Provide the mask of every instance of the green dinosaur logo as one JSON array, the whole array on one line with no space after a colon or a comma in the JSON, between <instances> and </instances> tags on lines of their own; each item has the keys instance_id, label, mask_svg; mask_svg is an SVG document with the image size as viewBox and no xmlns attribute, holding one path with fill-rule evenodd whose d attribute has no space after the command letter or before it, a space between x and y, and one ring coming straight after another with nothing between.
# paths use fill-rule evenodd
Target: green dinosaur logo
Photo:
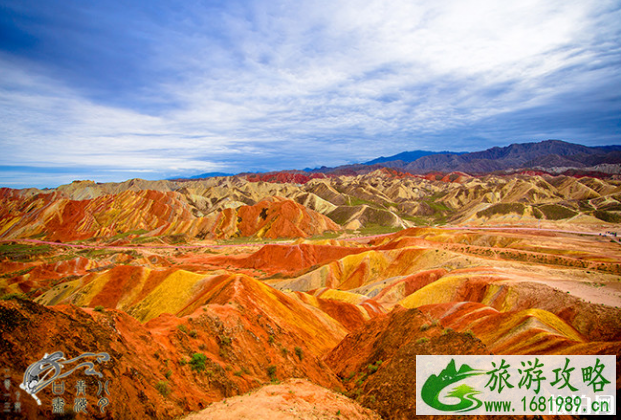
<instances>
[{"instance_id":1,"label":"green dinosaur logo","mask_svg":"<svg viewBox=\"0 0 621 420\"><path fill-rule=\"evenodd\" d=\"M457 371L454 359L451 359L448 365L438 376L434 375L429 376L422 388L421 393L423 401L433 408L443 411L455 411L464 412L474 410L482 406L482 402L474 396L481 393L470 386L465 384L461 384L450 391L446 397L456 398L460 401L455 404L445 404L439 400L440 393L448 386L472 376L480 375L485 373L485 371L474 369L464 363Z\"/></svg>"}]
</instances>

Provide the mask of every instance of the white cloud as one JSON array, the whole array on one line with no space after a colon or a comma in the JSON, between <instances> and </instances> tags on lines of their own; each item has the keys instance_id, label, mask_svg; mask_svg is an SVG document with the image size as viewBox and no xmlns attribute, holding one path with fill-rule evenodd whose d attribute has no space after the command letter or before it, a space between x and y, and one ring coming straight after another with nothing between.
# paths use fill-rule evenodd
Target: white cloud
<instances>
[{"instance_id":1,"label":"white cloud","mask_svg":"<svg viewBox=\"0 0 621 420\"><path fill-rule=\"evenodd\" d=\"M616 36L613 28L620 12L609 12L615 1L592 2L548 0L524 0L518 3L480 0L303 2L276 2L256 1L244 9L230 7L219 14L208 14L196 3L189 4L167 24L143 21L139 28L153 38L149 64L166 76L135 93L142 100L167 98L171 105L152 112L130 103L123 107L93 98L67 82L46 74L45 69L7 55L0 56L0 67L4 75L0 83L1 143L4 150L0 164L115 167L125 171L205 171L228 170L225 161L248 162L253 155L261 159L295 157L297 141L308 154L307 161L320 161L323 152L327 164L385 154L387 147L438 148L435 143L404 144L405 139L474 123L485 118L549 104L564 93L584 89L620 78L605 60L615 60L602 53L602 36ZM329 138L347 143L348 156L337 157ZM618 38L611 38L609 49L618 48ZM396 146L376 140L394 138ZM586 73L579 69L600 63Z\"/></svg>"},{"instance_id":2,"label":"white cloud","mask_svg":"<svg viewBox=\"0 0 621 420\"><path fill-rule=\"evenodd\" d=\"M301 120L310 130L318 124L336 130L360 125L372 135L396 124L413 123L413 128L442 129L448 124L535 105L564 89L574 89L570 82L550 92L542 79L558 70L588 61L593 31L590 5L583 2L537 1L506 3L472 0L435 2L430 8L427 2L326 2L284 11L277 5L261 3L252 26L245 20L229 18L229 26L240 43L229 55L243 57L243 66L218 66L206 59L204 68L197 62L185 85L174 85L189 109L176 115L181 121L201 119L208 125L222 129L234 129L275 113L284 112L294 117L266 123L270 130L276 124L283 129L298 127ZM476 97L478 90L501 83L515 83L514 87L493 99L494 107L489 106L489 97ZM376 99L386 93L399 94L401 99L388 106ZM436 87L439 92L417 93L417 87ZM469 101L469 110L454 110L463 101ZM183 37L171 40L176 46L185 44ZM442 87L456 88L445 94ZM394 124L389 124L392 116L397 119ZM211 50L213 42L204 47Z\"/></svg>"}]
</instances>

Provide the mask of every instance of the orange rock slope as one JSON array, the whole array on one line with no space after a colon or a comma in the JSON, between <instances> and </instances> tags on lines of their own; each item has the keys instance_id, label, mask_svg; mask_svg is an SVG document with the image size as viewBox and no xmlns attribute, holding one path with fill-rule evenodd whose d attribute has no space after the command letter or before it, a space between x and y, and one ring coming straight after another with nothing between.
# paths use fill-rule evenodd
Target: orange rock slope
<instances>
[{"instance_id":1,"label":"orange rock slope","mask_svg":"<svg viewBox=\"0 0 621 420\"><path fill-rule=\"evenodd\" d=\"M356 331L350 334L325 357L325 361L343 381L349 395L355 396L362 405L379 413L383 418L394 419L414 418L416 413L416 355L441 354L608 354L617 356L617 389L621 378L621 341L611 342L588 342L569 326L544 311L535 311L500 313L481 304L463 303L424 306L418 309L408 309L398 306L386 317L373 319ZM440 417L448 419L452 416Z\"/></svg>"},{"instance_id":2,"label":"orange rock slope","mask_svg":"<svg viewBox=\"0 0 621 420\"><path fill-rule=\"evenodd\" d=\"M246 395L230 398L225 401L214 404L198 413L190 415L185 420L219 420L242 419L269 420L311 420L336 418L346 420L381 420L380 416L373 411L362 407L357 403L336 392L323 388L301 379L290 379L280 384L268 385L255 392Z\"/></svg>"},{"instance_id":3,"label":"orange rock slope","mask_svg":"<svg viewBox=\"0 0 621 420\"><path fill-rule=\"evenodd\" d=\"M96 418L174 418L207 408L197 416L221 416L231 396L233 413L243 414L250 403L269 417L283 414L273 403L280 400L300 418L333 417L404 419L415 416L416 354L621 354L621 254L617 237L603 235L599 217L615 220L618 209L619 182L548 177L470 178L461 173L427 179L379 171L362 176L313 179L302 185L256 182L238 178L178 183L141 181L124 185L73 184L51 192L0 190L0 237L86 242L67 244L3 241L0 245L0 368L10 368L11 383L19 383L25 368L48 352L61 350L71 357L90 351L108 352L113 360L102 369L112 383L110 414L99 414L95 397L89 394L89 412ZM369 238L355 236L351 230L338 238L262 244L279 237L306 238L341 228L325 215L357 228L389 219L404 227L403 213L436 221L504 222L547 221L546 229L527 229L523 226L415 228ZM27 417L49 417L51 390L41 392L47 406L38 407L30 396L22 396ZM315 410L309 402L313 394L331 410ZM253 236L262 241L213 241ZM342 391L372 413L333 392ZM279 388L277 381L304 377L308 382L289 381ZM191 243L168 246L160 242L183 242ZM252 396L246 393L268 385Z\"/></svg>"},{"instance_id":4,"label":"orange rock slope","mask_svg":"<svg viewBox=\"0 0 621 420\"><path fill-rule=\"evenodd\" d=\"M20 194L13 190L4 189L0 199L0 238L36 238L63 242L96 238L112 238L118 235L125 236L129 234L150 236L173 235L182 235L192 238L226 238L244 236L255 236L269 238L285 237L290 238L307 237L328 231L337 231L341 228L326 217L291 200L275 197L268 198L254 205L227 209L203 217L187 203L184 196L176 192L163 192L150 190L130 191L77 201L65 198L58 192L31 196Z\"/></svg>"},{"instance_id":5,"label":"orange rock slope","mask_svg":"<svg viewBox=\"0 0 621 420\"><path fill-rule=\"evenodd\" d=\"M70 358L86 352L107 352L112 358L102 369L102 374L112 382L110 400L115 403L109 407L113 418L169 418L205 407L207 403L246 392L271 380L301 377L328 388L339 388L340 382L319 358L343 338L347 331L341 324L318 309L244 276L223 276L211 280L200 301L192 301L182 306L177 316L164 313L143 324L121 311L111 309L85 310L72 305L43 306L33 302L16 299L0 301L0 321L3 333L0 342L0 366L11 367L11 381L18 385L26 368L47 352L62 351ZM25 412L32 418L49 415L51 406L38 406L30 396L23 398ZM109 305L119 298L112 293L113 288L97 295ZM42 401L52 401L49 388L40 395ZM191 361L195 354L205 355L203 362L196 364ZM88 405L96 408L96 400L91 398ZM117 284L118 288L132 291Z\"/></svg>"},{"instance_id":6,"label":"orange rock slope","mask_svg":"<svg viewBox=\"0 0 621 420\"><path fill-rule=\"evenodd\" d=\"M300 244L268 244L250 255L220 256L203 256L200 261L204 264L209 264L213 266L221 266L230 265L235 267L262 270L271 275L277 274L281 277L293 275L323 265L350 255L365 252L367 248L348 246L309 244L302 243Z\"/></svg>"},{"instance_id":7,"label":"orange rock slope","mask_svg":"<svg viewBox=\"0 0 621 420\"><path fill-rule=\"evenodd\" d=\"M269 200L262 201L253 206L242 206L235 209L229 208L222 211L218 218L213 231L216 238L227 238L235 236L255 236L273 239L280 237L294 238L305 237L319 234L325 231L339 231L340 227L328 218L293 201L275 197Z\"/></svg>"}]
</instances>

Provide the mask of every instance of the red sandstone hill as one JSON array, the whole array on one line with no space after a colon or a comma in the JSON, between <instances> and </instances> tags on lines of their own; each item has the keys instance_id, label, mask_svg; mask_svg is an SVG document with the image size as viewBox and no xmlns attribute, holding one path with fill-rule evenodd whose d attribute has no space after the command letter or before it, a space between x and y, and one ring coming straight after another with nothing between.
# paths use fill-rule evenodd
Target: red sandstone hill
<instances>
[{"instance_id":1,"label":"red sandstone hill","mask_svg":"<svg viewBox=\"0 0 621 420\"><path fill-rule=\"evenodd\" d=\"M274 197L264 200L254 205L229 208L208 216L196 216L182 195L176 192L162 192L150 190L130 191L83 200L72 200L60 197L56 194L39 194L32 196L18 194L11 190L5 190L0 201L0 238L11 239L35 237L41 239L63 242L96 238L105 239L128 234L152 236L171 235L205 238L226 238L242 236L255 236L269 238L287 237L292 238L305 237L320 234L327 230L337 232L341 228L326 217L291 200Z\"/></svg>"},{"instance_id":2,"label":"red sandstone hill","mask_svg":"<svg viewBox=\"0 0 621 420\"><path fill-rule=\"evenodd\" d=\"M112 237L120 233L139 230L148 231L163 227L172 221L189 222L195 218L176 193L145 190L140 192L128 191L118 194L101 196L93 199L81 200L72 200L65 198L60 198L55 194L40 194L30 197L15 195L2 199L0 209L0 236L4 238L19 238L36 237L54 241L71 241L84 239Z\"/></svg>"},{"instance_id":3,"label":"red sandstone hill","mask_svg":"<svg viewBox=\"0 0 621 420\"><path fill-rule=\"evenodd\" d=\"M552 321L549 326L550 316L536 311L526 314L518 312L501 313L479 304L454 303L445 305L432 305L410 310L398 306L385 317L373 319L357 330L348 335L323 359L343 381L350 395L364 406L374 410L385 419L414 419L416 412L416 355L439 354L459 355L512 354L612 354L617 356L617 390L621 385L619 381L621 377L621 342L578 342L562 336L564 327ZM547 342L541 336L542 332L548 333L552 326L560 328L548 337L556 341L556 345L537 347L537 343ZM507 347L506 342L514 340L526 344L521 347ZM439 416L448 419L452 416Z\"/></svg>"},{"instance_id":4,"label":"red sandstone hill","mask_svg":"<svg viewBox=\"0 0 621 420\"><path fill-rule=\"evenodd\" d=\"M574 223L585 225L608 223L612 225L621 221L620 184L616 179L578 178L565 176L512 174L472 177L462 172L436 172L415 176L390 168L382 168L359 175L322 177L305 180L273 175L267 183L260 178L224 177L187 181L155 181L133 180L121 183L98 184L87 181L79 181L50 190L0 190L0 238L35 238L64 241L119 238L130 240L140 237L147 239L176 236L188 239L222 238L256 236L268 238L283 237L307 237L343 228L348 230L409 227L450 222L454 224L475 224L520 223L528 225Z\"/></svg>"},{"instance_id":5,"label":"red sandstone hill","mask_svg":"<svg viewBox=\"0 0 621 420\"><path fill-rule=\"evenodd\" d=\"M222 211L217 220L215 226L212 230L216 238L227 238L235 236L247 237L255 235L259 237L274 239L280 237L296 238L312 236L328 231L337 231L342 229L330 219L293 201L279 198L274 198L262 201L252 206L243 206L236 208L229 208Z\"/></svg>"},{"instance_id":6,"label":"red sandstone hill","mask_svg":"<svg viewBox=\"0 0 621 420\"><path fill-rule=\"evenodd\" d=\"M248 181L255 182L263 181L263 182L286 183L304 184L308 182L312 179L319 179L326 178L326 175L322 173L315 173L309 174L297 172L272 172L268 173L252 174L244 176Z\"/></svg>"},{"instance_id":7,"label":"red sandstone hill","mask_svg":"<svg viewBox=\"0 0 621 420\"><path fill-rule=\"evenodd\" d=\"M340 386L337 378L319 358L345 336L346 330L336 321L318 309L243 276L219 278L199 301L186 305L179 317L163 314L143 325L122 311L107 309L102 311L84 310L71 305L59 305L47 308L33 302L16 299L0 302L0 323L3 333L0 342L0 366L11 366L11 382L18 385L27 366L47 352L62 351L71 358L88 351L110 353L111 361L102 367L102 374L111 381L111 418L141 418L166 419L203 408L210 402L246 392L272 379L295 377L309 378L313 383L333 389ZM51 407L37 405L31 397L27 395L22 398L25 413L31 418L47 415ZM206 355L201 367L189 362L196 353ZM41 399L50 402L52 396L49 389L42 392ZM97 407L95 400L91 395L88 406ZM94 418L105 418L95 412Z\"/></svg>"},{"instance_id":8,"label":"red sandstone hill","mask_svg":"<svg viewBox=\"0 0 621 420\"><path fill-rule=\"evenodd\" d=\"M405 419L414 417L416 413L416 354L490 354L489 350L480 340L465 334L444 331L441 324L437 323L416 309L407 310L398 306L387 317L373 319L360 329L350 334L325 357L325 361L345 382L349 395L355 396L362 405L375 410L385 419Z\"/></svg>"},{"instance_id":9,"label":"red sandstone hill","mask_svg":"<svg viewBox=\"0 0 621 420\"><path fill-rule=\"evenodd\" d=\"M272 244L264 246L259 250L251 255L231 256L207 256L202 259L203 263L222 266L229 265L242 268L260 269L270 274L290 275L304 271L308 269L329 263L349 255L365 252L367 248L329 245L302 244L293 245L287 244Z\"/></svg>"},{"instance_id":10,"label":"red sandstone hill","mask_svg":"<svg viewBox=\"0 0 621 420\"><path fill-rule=\"evenodd\" d=\"M427 178L381 169L359 176L312 179L305 183L251 181L237 177L181 182L132 181L115 185L80 182L49 191L0 189L0 238L37 238L64 241L95 239L93 248L69 248L61 244L0 243L0 291L8 300L0 300L0 367L11 367L11 382L18 383L25 368L46 352L61 350L71 356L91 350L109 352L114 360L103 372L112 381L111 414L115 418L169 418L200 410L217 401L220 414L226 399L255 390L268 382L305 377L330 405L341 399L325 389L342 390L388 419L411 418L415 412L415 354L621 354L621 315L621 256L616 238L597 234L615 228L621 209L620 181L534 175L469 177L464 174L433 174ZM340 229L339 222L350 231L340 239L265 245L196 241L196 247L154 247L148 240L161 241L247 237L307 237ZM351 238L353 229L369 229L369 234L382 233L388 220L395 227L452 222L452 228L415 228L371 239ZM47 414L23 394L27 416ZM204 355L204 370L193 370L192 355ZM25 293L37 303L10 298L10 293ZM96 399L91 396L88 403L96 419ZM270 392L283 395L294 389L282 387ZM110 247L117 243L132 244L132 249ZM480 230L457 224L484 224ZM513 226L489 229L497 223ZM309 407L301 416L316 414Z\"/></svg>"}]
</instances>

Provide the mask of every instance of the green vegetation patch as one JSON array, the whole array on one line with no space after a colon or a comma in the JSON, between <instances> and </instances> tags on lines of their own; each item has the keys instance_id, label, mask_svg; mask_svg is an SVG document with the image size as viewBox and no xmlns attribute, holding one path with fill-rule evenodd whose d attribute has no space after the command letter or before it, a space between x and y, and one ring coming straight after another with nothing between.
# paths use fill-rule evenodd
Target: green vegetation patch
<instances>
[{"instance_id":1,"label":"green vegetation patch","mask_svg":"<svg viewBox=\"0 0 621 420\"><path fill-rule=\"evenodd\" d=\"M555 204L546 204L537 207L538 210L542 212L546 219L551 220L560 220L570 218L576 216L577 212L563 206Z\"/></svg>"},{"instance_id":2,"label":"green vegetation patch","mask_svg":"<svg viewBox=\"0 0 621 420\"><path fill-rule=\"evenodd\" d=\"M489 218L495 215L505 215L513 213L516 213L520 215L524 214L526 206L520 203L498 203L476 213L477 217L485 217Z\"/></svg>"},{"instance_id":3,"label":"green vegetation patch","mask_svg":"<svg viewBox=\"0 0 621 420\"><path fill-rule=\"evenodd\" d=\"M369 372L369 374L374 374L379 368L383 362L382 360L378 360L373 364L369 364L367 368Z\"/></svg>"},{"instance_id":4,"label":"green vegetation patch","mask_svg":"<svg viewBox=\"0 0 621 420\"><path fill-rule=\"evenodd\" d=\"M594 212L594 216L599 219L610 223L621 223L621 214L607 211L606 211L599 210Z\"/></svg>"},{"instance_id":5,"label":"green vegetation patch","mask_svg":"<svg viewBox=\"0 0 621 420\"><path fill-rule=\"evenodd\" d=\"M143 229L138 229L140 230L135 230L122 233L120 233L108 239L109 242L120 240L132 235L143 235L147 233L148 233L148 231Z\"/></svg>"},{"instance_id":6,"label":"green vegetation patch","mask_svg":"<svg viewBox=\"0 0 621 420\"><path fill-rule=\"evenodd\" d=\"M360 229L359 228L360 233L365 236L375 235L387 233L392 233L400 231L402 229L401 227L383 226L375 224L368 224Z\"/></svg>"},{"instance_id":7,"label":"green vegetation patch","mask_svg":"<svg viewBox=\"0 0 621 420\"><path fill-rule=\"evenodd\" d=\"M604 205L603 205L598 208L599 210L610 211L621 211L621 203L609 203Z\"/></svg>"},{"instance_id":8,"label":"green vegetation patch","mask_svg":"<svg viewBox=\"0 0 621 420\"><path fill-rule=\"evenodd\" d=\"M26 274L35 268L35 266L32 266L27 268L13 272L5 273L1 275L0 274L0 278L12 278L24 275Z\"/></svg>"},{"instance_id":9,"label":"green vegetation patch","mask_svg":"<svg viewBox=\"0 0 621 420\"><path fill-rule=\"evenodd\" d=\"M201 372L206 369L205 368L205 363L207 359L207 358L204 354L200 353L194 353L189 363L191 367L191 369L196 371Z\"/></svg>"},{"instance_id":10,"label":"green vegetation patch","mask_svg":"<svg viewBox=\"0 0 621 420\"><path fill-rule=\"evenodd\" d=\"M12 300L21 300L25 301L30 300L28 296L26 294L22 293L6 293L0 297L0 300L5 300L3 301Z\"/></svg>"},{"instance_id":11,"label":"green vegetation patch","mask_svg":"<svg viewBox=\"0 0 621 420\"><path fill-rule=\"evenodd\" d=\"M417 226L428 226L432 223L426 218L418 216L414 216L406 215L407 216L402 216L402 219L413 222Z\"/></svg>"},{"instance_id":12,"label":"green vegetation patch","mask_svg":"<svg viewBox=\"0 0 621 420\"><path fill-rule=\"evenodd\" d=\"M0 260L7 258L12 261L21 262L27 262L42 256L48 254L52 251L52 247L48 245L37 245L14 243L8 243L0 245Z\"/></svg>"},{"instance_id":13,"label":"green vegetation patch","mask_svg":"<svg viewBox=\"0 0 621 420\"><path fill-rule=\"evenodd\" d=\"M348 196L348 205L351 206L355 206L366 205L370 207L378 208L382 207L378 204L374 202L356 197L352 196Z\"/></svg>"},{"instance_id":14,"label":"green vegetation patch","mask_svg":"<svg viewBox=\"0 0 621 420\"><path fill-rule=\"evenodd\" d=\"M347 222L352 215L351 211L346 207L338 207L338 208L326 215L336 223L340 225L342 225Z\"/></svg>"},{"instance_id":15,"label":"green vegetation patch","mask_svg":"<svg viewBox=\"0 0 621 420\"><path fill-rule=\"evenodd\" d=\"M146 236L141 236L131 240L131 243L136 244L141 244L150 243L154 242L163 243L161 237L157 236L158 237Z\"/></svg>"},{"instance_id":16,"label":"green vegetation patch","mask_svg":"<svg viewBox=\"0 0 621 420\"><path fill-rule=\"evenodd\" d=\"M267 372L269 377L272 382L276 382L277 380L276 373L277 367L274 365L270 365L269 367L268 365Z\"/></svg>"},{"instance_id":17,"label":"green vegetation patch","mask_svg":"<svg viewBox=\"0 0 621 420\"><path fill-rule=\"evenodd\" d=\"M443 203L441 203L430 201L425 201L429 206L432 209L436 212L451 212L452 210L447 206Z\"/></svg>"},{"instance_id":18,"label":"green vegetation patch","mask_svg":"<svg viewBox=\"0 0 621 420\"><path fill-rule=\"evenodd\" d=\"M156 384L156 388L160 394L164 397L167 397L169 394L170 393L170 389L168 387L168 382L164 381L160 381Z\"/></svg>"},{"instance_id":19,"label":"green vegetation patch","mask_svg":"<svg viewBox=\"0 0 621 420\"><path fill-rule=\"evenodd\" d=\"M447 217L453 214L454 210L449 207L444 203L435 201L445 196L447 192L433 194L423 201L433 212L433 214L429 220L432 220L434 224L442 225L447 223ZM420 224L431 224L429 223L417 223Z\"/></svg>"}]
</instances>

